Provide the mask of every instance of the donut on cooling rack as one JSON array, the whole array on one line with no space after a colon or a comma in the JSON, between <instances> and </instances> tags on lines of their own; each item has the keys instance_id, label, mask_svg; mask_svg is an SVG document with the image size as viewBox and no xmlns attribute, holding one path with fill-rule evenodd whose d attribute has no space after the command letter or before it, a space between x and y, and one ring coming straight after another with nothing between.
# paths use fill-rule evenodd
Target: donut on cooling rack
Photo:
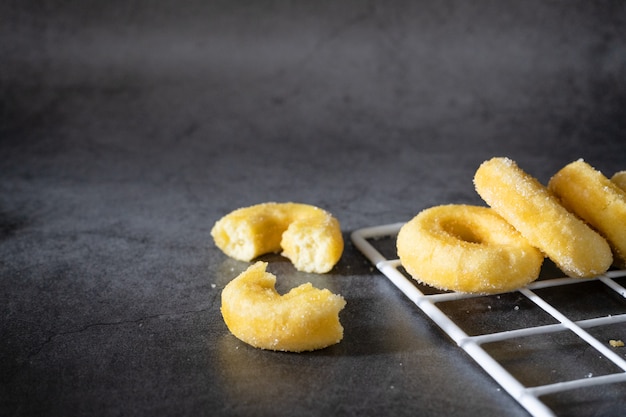
<instances>
[{"instance_id":1,"label":"donut on cooling rack","mask_svg":"<svg viewBox=\"0 0 626 417\"><path fill-rule=\"evenodd\" d=\"M548 187L559 199L563 206L587 222L607 240L613 251L614 263L619 267L626 267L626 192L582 159L580 159L565 166L550 179Z\"/></svg>"},{"instance_id":2,"label":"donut on cooling rack","mask_svg":"<svg viewBox=\"0 0 626 417\"><path fill-rule=\"evenodd\" d=\"M554 195L536 179L520 169L514 161L508 158L496 157L482 163L475 174L474 183L478 193L489 206L520 232L532 245L538 248L553 261L566 274L573 277L590 277L604 273L612 265L613 257L609 245L605 239L572 213L565 209Z\"/></svg>"},{"instance_id":3,"label":"donut on cooling rack","mask_svg":"<svg viewBox=\"0 0 626 417\"><path fill-rule=\"evenodd\" d=\"M621 171L617 172L611 177L611 181L621 189L626 192L626 170Z\"/></svg>"},{"instance_id":4,"label":"donut on cooling rack","mask_svg":"<svg viewBox=\"0 0 626 417\"><path fill-rule=\"evenodd\" d=\"M397 239L397 250L401 263L410 275L415 279L439 289L470 293L495 293L508 291L519 288L533 281L538 277L544 256L499 215L489 208L476 206L452 204L432 207L422 211L400 229Z\"/></svg>"}]
</instances>

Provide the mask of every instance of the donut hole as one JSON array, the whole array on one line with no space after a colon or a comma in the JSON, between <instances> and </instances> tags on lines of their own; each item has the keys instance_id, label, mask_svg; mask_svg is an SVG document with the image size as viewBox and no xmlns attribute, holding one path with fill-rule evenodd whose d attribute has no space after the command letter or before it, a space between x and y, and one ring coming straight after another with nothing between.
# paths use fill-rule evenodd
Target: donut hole
<instances>
[{"instance_id":1,"label":"donut hole","mask_svg":"<svg viewBox=\"0 0 626 417\"><path fill-rule=\"evenodd\" d=\"M444 232L462 241L470 243L481 244L485 243L484 238L474 229L473 225L468 224L459 222L452 219L441 222L441 227Z\"/></svg>"}]
</instances>

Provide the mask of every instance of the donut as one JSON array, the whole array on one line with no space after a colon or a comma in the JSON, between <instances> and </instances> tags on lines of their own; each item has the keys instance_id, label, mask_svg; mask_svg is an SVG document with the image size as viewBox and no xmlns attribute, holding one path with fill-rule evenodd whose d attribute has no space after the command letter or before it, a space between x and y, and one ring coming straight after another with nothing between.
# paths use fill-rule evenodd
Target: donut
<instances>
[{"instance_id":1,"label":"donut","mask_svg":"<svg viewBox=\"0 0 626 417\"><path fill-rule=\"evenodd\" d=\"M539 249L548 257L567 275L573 277L591 277L603 273L611 266L613 258L607 241L580 219L563 207L555 196L535 178L525 172L510 158L496 157L482 163L474 175L474 183L477 192L487 204L522 234L531 244Z\"/></svg>"},{"instance_id":2,"label":"donut","mask_svg":"<svg viewBox=\"0 0 626 417\"><path fill-rule=\"evenodd\" d=\"M547 188L556 195L563 206L586 222L595 230L606 239L613 251L614 263L618 266L622 267L626 265L626 192L585 161L580 159L567 165L557 172L550 180Z\"/></svg>"},{"instance_id":3,"label":"donut","mask_svg":"<svg viewBox=\"0 0 626 417\"><path fill-rule=\"evenodd\" d=\"M397 239L397 252L401 263L410 275L418 281L440 289L469 293L493 293L510 291L521 287L533 281L538 277L544 257L540 251L531 245L507 222L490 208L478 206L450 204L432 207L422 211L401 227Z\"/></svg>"},{"instance_id":4,"label":"donut","mask_svg":"<svg viewBox=\"0 0 626 417\"><path fill-rule=\"evenodd\" d=\"M343 328L339 321L339 312L347 305L342 296L331 293L328 289L316 289L309 282L292 289L282 296L275 289L276 276L266 271L267 262L257 261L226 285L221 294L221 312L225 323L231 333L240 340L252 346L263 349L279 351L297 352L317 350L340 342L343 337Z\"/></svg>"},{"instance_id":5,"label":"donut","mask_svg":"<svg viewBox=\"0 0 626 417\"><path fill-rule=\"evenodd\" d=\"M611 181L621 189L625 191L626 193L626 170L622 171L620 171L615 173L611 178Z\"/></svg>"},{"instance_id":6,"label":"donut","mask_svg":"<svg viewBox=\"0 0 626 417\"><path fill-rule=\"evenodd\" d=\"M269 202L238 209L226 215L216 222L211 231L216 246L229 256L242 261L250 261L263 254L280 253L291 261L297 270L306 272L323 273L329 272L339 260L343 252L344 244L339 221L326 211L311 205L290 202L286 203Z\"/></svg>"}]
</instances>

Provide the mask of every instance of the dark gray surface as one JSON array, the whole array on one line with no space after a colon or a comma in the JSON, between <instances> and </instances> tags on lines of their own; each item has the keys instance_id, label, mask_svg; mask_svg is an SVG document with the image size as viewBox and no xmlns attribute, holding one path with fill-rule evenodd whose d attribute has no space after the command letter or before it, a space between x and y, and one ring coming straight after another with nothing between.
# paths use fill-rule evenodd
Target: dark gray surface
<instances>
[{"instance_id":1,"label":"dark gray surface","mask_svg":"<svg viewBox=\"0 0 626 417\"><path fill-rule=\"evenodd\" d=\"M356 228L408 220L422 208L445 203L482 204L472 187L473 172L484 159L507 155L544 182L564 164L581 157L609 175L626 167L626 10L623 2L550 1L510 2L255 2L75 1L11 1L0 4L0 416L136 415L298 415L528 416L525 412L367 262L348 241L348 234ZM319 205L339 217L348 242L342 260L329 275L300 274L280 257L271 257L270 269L278 275L280 291L306 281L342 294L349 304L341 314L346 336L340 344L318 352L299 354L267 352L246 346L230 335L219 314L221 288L248 264L228 259L213 245L209 232L216 219L236 208L261 202L290 200ZM624 385L606 391L601 402L582 393L559 408L560 414L617 415L624 407Z\"/></svg>"}]
</instances>

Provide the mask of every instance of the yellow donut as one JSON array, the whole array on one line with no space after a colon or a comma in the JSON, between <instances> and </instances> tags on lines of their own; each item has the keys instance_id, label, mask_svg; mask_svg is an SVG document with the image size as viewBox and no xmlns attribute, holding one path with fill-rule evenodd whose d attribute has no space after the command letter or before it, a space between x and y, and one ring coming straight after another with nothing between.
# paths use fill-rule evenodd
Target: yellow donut
<instances>
[{"instance_id":1,"label":"yellow donut","mask_svg":"<svg viewBox=\"0 0 626 417\"><path fill-rule=\"evenodd\" d=\"M397 251L402 264L412 277L419 281L440 289L471 293L492 293L508 291L522 287L537 278L544 258L540 251L531 245L509 224L492 210L486 207L453 204L432 207L421 212L400 229L397 239Z\"/></svg>"},{"instance_id":2,"label":"yellow donut","mask_svg":"<svg viewBox=\"0 0 626 417\"><path fill-rule=\"evenodd\" d=\"M515 162L508 158L493 158L482 163L475 174L474 183L478 194L499 214L522 234L531 244L539 249L551 259L565 274L575 277L591 277L605 272L612 265L612 252L606 240L573 214L566 210L552 194L537 180L519 168Z\"/></svg>"},{"instance_id":3,"label":"yellow donut","mask_svg":"<svg viewBox=\"0 0 626 417\"><path fill-rule=\"evenodd\" d=\"M344 244L339 222L330 213L311 205L295 203L277 203L271 202L238 209L225 216L216 222L211 232L217 246L229 256L242 261L250 261L263 254L280 252L291 261L298 270L306 272L324 273L330 271L339 260L344 248Z\"/></svg>"},{"instance_id":4,"label":"yellow donut","mask_svg":"<svg viewBox=\"0 0 626 417\"><path fill-rule=\"evenodd\" d=\"M603 236L605 237L612 249L615 263L619 266L624 266L626 262L626 194L623 190L597 170L583 160L579 159L565 166L553 176L549 182L548 187L560 200L563 206L584 220Z\"/></svg>"},{"instance_id":5,"label":"yellow donut","mask_svg":"<svg viewBox=\"0 0 626 417\"><path fill-rule=\"evenodd\" d=\"M343 337L343 328L339 321L339 313L344 307L346 303L342 296L333 294L327 289L320 290L307 283L293 289L282 296L275 291L276 276L266 271L267 263L258 261L225 286L222 292L221 312L228 329L239 339L255 347L270 350L297 352L320 349L340 342Z\"/></svg>"},{"instance_id":6,"label":"yellow donut","mask_svg":"<svg viewBox=\"0 0 626 417\"><path fill-rule=\"evenodd\" d=\"M625 191L626 193L626 169L625 171L621 171L617 172L611 177L611 181L621 189Z\"/></svg>"}]
</instances>

